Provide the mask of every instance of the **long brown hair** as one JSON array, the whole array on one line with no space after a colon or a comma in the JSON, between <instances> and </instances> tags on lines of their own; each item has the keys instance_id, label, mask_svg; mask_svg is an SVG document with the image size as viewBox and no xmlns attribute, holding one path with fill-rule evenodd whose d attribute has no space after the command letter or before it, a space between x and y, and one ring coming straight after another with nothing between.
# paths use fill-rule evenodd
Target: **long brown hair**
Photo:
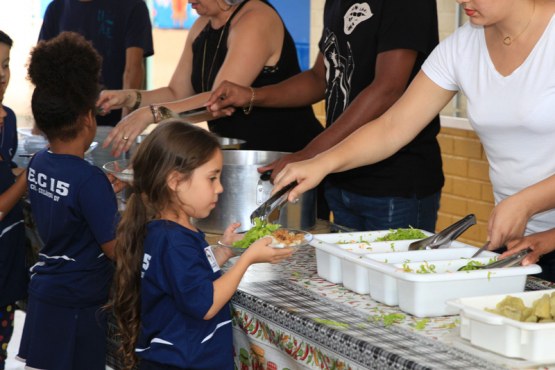
<instances>
[{"instance_id":1,"label":"long brown hair","mask_svg":"<svg viewBox=\"0 0 555 370\"><path fill-rule=\"evenodd\" d=\"M134 350L138 338L140 326L140 308L141 268L143 257L143 245L147 232L147 223L151 220L158 218L162 211L173 206L171 202L173 193L166 183L169 174L176 170L183 175L183 181L188 180L195 169L208 162L219 148L219 143L216 137L204 129L176 120L170 120L159 125L141 144L132 159L133 183L126 207L117 230L115 251L116 267L112 300L109 305L113 310L119 331L122 345L121 349L125 366L131 368L137 363Z\"/></svg>"}]
</instances>

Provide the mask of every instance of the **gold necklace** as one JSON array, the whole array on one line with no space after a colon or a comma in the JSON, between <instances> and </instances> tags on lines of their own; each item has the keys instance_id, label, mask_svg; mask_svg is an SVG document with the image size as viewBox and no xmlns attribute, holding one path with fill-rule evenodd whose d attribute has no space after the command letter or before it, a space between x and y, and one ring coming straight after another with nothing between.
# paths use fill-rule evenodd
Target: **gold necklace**
<instances>
[{"instance_id":1,"label":"gold necklace","mask_svg":"<svg viewBox=\"0 0 555 370\"><path fill-rule=\"evenodd\" d=\"M512 39L510 35L505 36L502 41L505 46L509 46L526 31L529 26L530 25L534 15L535 11L535 0L533 2L533 9L532 14L526 25L522 31L514 37Z\"/></svg>"}]
</instances>

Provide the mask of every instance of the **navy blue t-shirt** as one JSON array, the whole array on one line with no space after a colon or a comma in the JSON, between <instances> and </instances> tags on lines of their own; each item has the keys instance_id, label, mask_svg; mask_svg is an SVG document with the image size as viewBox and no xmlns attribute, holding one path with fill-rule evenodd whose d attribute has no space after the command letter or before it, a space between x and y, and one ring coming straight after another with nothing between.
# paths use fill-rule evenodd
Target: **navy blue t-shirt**
<instances>
[{"instance_id":1,"label":"navy blue t-shirt","mask_svg":"<svg viewBox=\"0 0 555 370\"><path fill-rule=\"evenodd\" d=\"M72 31L80 34L90 41L103 58L101 83L108 89L121 89L123 85L123 75L125 67L125 60L126 48L137 47L144 49L144 57L152 56L153 52L152 31L148 10L143 0L97 0L84 2L77 0L53 0L47 8L38 40L47 40L53 38L63 31ZM108 116L98 116L97 120L99 125L115 125L121 118L121 110L111 112Z\"/></svg>"},{"instance_id":2,"label":"navy blue t-shirt","mask_svg":"<svg viewBox=\"0 0 555 370\"><path fill-rule=\"evenodd\" d=\"M231 317L229 304L225 306L210 320L203 319L213 303L213 282L222 275L218 268L213 271L205 250L209 247L202 232L194 232L174 222L163 220L155 220L148 223L144 249L141 286L141 330L136 350L138 356L147 360L183 368L233 370L233 359Z\"/></svg>"},{"instance_id":3,"label":"navy blue t-shirt","mask_svg":"<svg viewBox=\"0 0 555 370\"><path fill-rule=\"evenodd\" d=\"M31 277L29 293L48 303L71 307L85 307L106 302L113 272L113 264L104 254L100 245L109 242L115 238L116 225L119 220L116 198L108 178L101 170L76 156L55 154L45 149L35 154L30 162L27 175L29 196L33 215L39 234L44 244L39 253L39 260L31 269Z\"/></svg>"},{"instance_id":4,"label":"navy blue t-shirt","mask_svg":"<svg viewBox=\"0 0 555 370\"><path fill-rule=\"evenodd\" d=\"M0 307L10 304L26 296L28 276L25 263L25 231L22 207L21 203L17 203L0 223ZM4 106L7 115L4 119L4 124L0 132L0 152L2 159L0 159L0 195L15 183L15 177L11 169L15 166L12 161L17 148L16 118L12 110Z\"/></svg>"}]
</instances>

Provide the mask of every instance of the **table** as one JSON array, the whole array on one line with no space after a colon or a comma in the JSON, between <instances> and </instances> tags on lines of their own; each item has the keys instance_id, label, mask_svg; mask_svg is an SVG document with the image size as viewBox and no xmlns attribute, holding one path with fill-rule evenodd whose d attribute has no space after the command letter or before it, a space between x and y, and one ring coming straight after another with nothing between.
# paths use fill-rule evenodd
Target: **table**
<instances>
[{"instance_id":1,"label":"table","mask_svg":"<svg viewBox=\"0 0 555 370\"><path fill-rule=\"evenodd\" d=\"M232 300L234 336L236 356L235 360L238 369L283 369L287 368L326 369L476 369L529 368L538 365L522 360L510 359L473 347L458 337L459 316L449 316L421 319L402 312L396 307L391 307L375 302L367 295L360 295L319 278L316 273L314 248L310 247L296 253L290 263L280 265L276 274L281 280L242 282L237 293ZM530 277L527 282L527 290L533 290L554 288L551 283Z\"/></svg>"}]
</instances>

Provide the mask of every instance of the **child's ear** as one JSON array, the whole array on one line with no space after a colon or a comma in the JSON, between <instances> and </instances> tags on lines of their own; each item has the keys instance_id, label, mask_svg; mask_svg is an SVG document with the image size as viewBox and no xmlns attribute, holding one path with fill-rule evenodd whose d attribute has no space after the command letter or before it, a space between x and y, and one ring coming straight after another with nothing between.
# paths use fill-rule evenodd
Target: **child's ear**
<instances>
[{"instance_id":1,"label":"child's ear","mask_svg":"<svg viewBox=\"0 0 555 370\"><path fill-rule=\"evenodd\" d=\"M182 174L176 171L171 171L168 176L167 179L167 183L169 188L173 191L177 191L177 188L179 184L182 179Z\"/></svg>"},{"instance_id":2,"label":"child's ear","mask_svg":"<svg viewBox=\"0 0 555 370\"><path fill-rule=\"evenodd\" d=\"M96 117L93 110L90 110L87 114L84 120L84 125L89 129L96 126Z\"/></svg>"}]
</instances>

